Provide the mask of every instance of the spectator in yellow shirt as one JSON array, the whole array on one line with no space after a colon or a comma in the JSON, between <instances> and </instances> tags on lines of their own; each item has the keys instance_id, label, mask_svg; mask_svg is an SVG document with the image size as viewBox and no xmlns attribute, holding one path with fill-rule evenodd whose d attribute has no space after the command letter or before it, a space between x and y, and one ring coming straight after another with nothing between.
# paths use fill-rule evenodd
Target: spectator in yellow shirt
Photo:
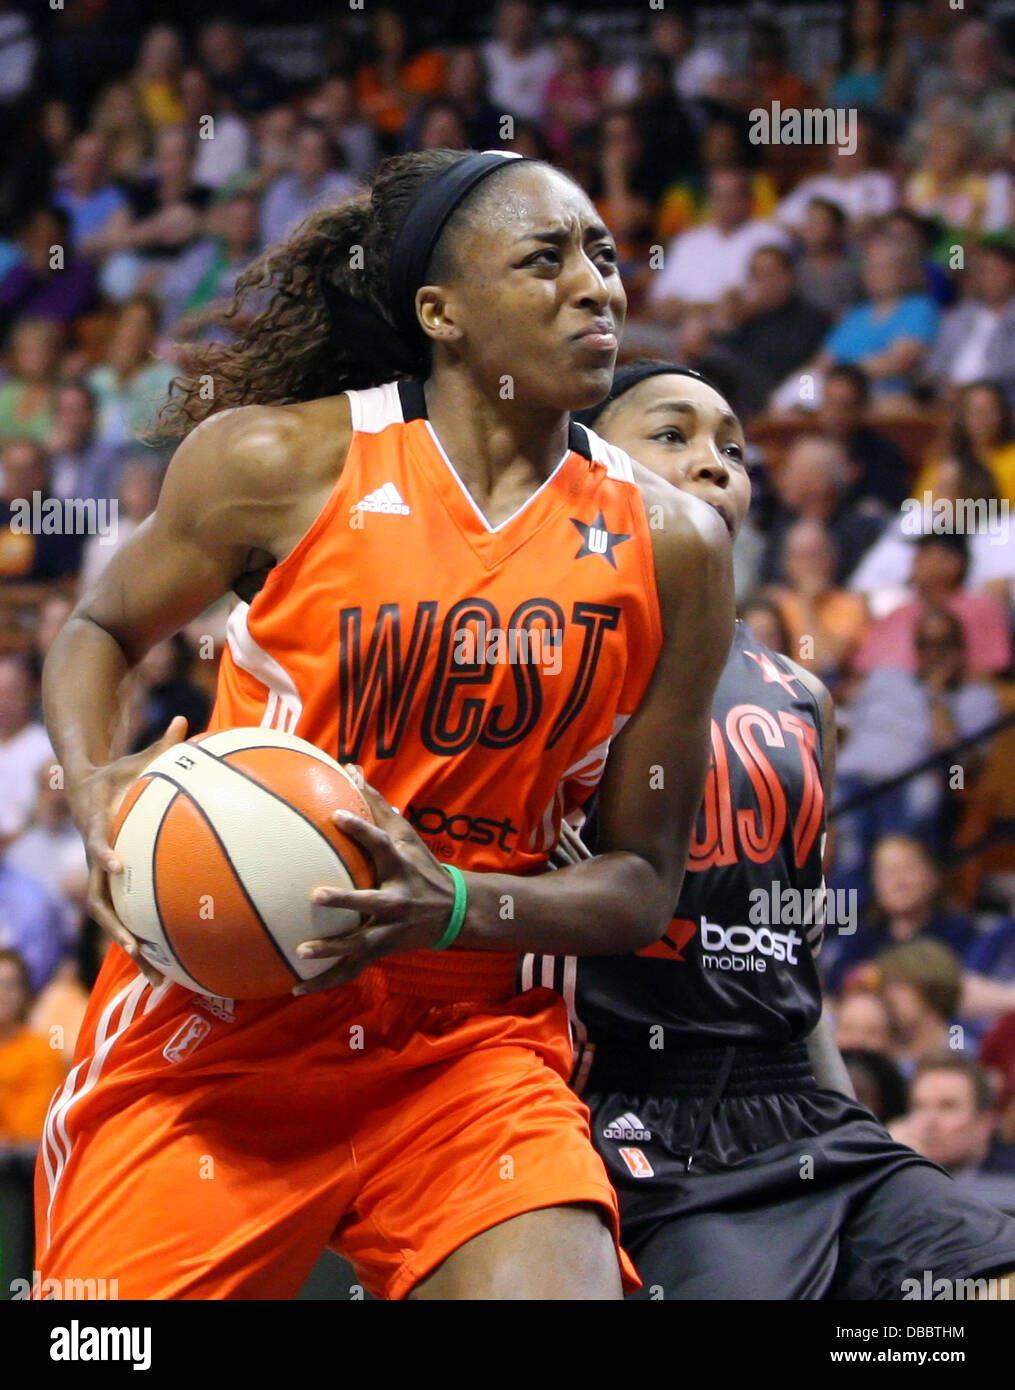
<instances>
[{"instance_id":1,"label":"spectator in yellow shirt","mask_svg":"<svg viewBox=\"0 0 1015 1390\"><path fill-rule=\"evenodd\" d=\"M145 117L155 131L182 124L186 118L186 111L179 92L179 79L183 64L183 49L179 34L170 25L160 24L149 29L145 36L132 78L132 85Z\"/></svg>"},{"instance_id":2,"label":"spectator in yellow shirt","mask_svg":"<svg viewBox=\"0 0 1015 1390\"><path fill-rule=\"evenodd\" d=\"M953 457L969 462L978 463L990 473L1000 497L1007 498L1011 507L1015 508L1015 418L1004 387L995 380L981 379L967 384L960 390L947 450L937 449L920 473L913 488L913 496L922 501L924 492L933 489L934 479L942 458Z\"/></svg>"},{"instance_id":3,"label":"spectator in yellow shirt","mask_svg":"<svg viewBox=\"0 0 1015 1390\"><path fill-rule=\"evenodd\" d=\"M971 169L974 153L973 130L967 125L941 121L934 123L923 160L910 176L905 186L904 200L907 207L923 216L937 219L943 226L942 244L946 246L959 234L974 236L979 232L987 200L987 182L985 176Z\"/></svg>"}]
</instances>

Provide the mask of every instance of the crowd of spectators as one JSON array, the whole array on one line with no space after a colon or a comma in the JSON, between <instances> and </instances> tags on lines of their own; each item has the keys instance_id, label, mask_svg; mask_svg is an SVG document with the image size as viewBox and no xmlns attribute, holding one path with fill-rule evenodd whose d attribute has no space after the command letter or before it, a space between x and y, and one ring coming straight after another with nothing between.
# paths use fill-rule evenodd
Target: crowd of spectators
<instances>
[{"instance_id":1,"label":"crowd of spectators","mask_svg":"<svg viewBox=\"0 0 1015 1390\"><path fill-rule=\"evenodd\" d=\"M1015 493L1015 57L987 7L843 0L838 56L819 68L778 16L743 19L723 40L682 11L646 7L609 42L601 13L576 12L550 32L529 0L502 0L491 14L417 33L407 8L375 5L307 23L298 65L260 29L217 15L115 31L116 0L43 8L0 0L0 114L13 133L0 182L0 1146L37 1133L38 1098L66 1062L102 945L85 909L86 866L38 708L41 663L74 602L153 509L171 446L150 433L183 339L227 331L205 319L257 253L315 209L349 195L389 153L430 148L499 147L550 158L584 186L616 236L631 308L621 354L674 357L716 380L746 423L755 502L734 556L740 609L760 637L821 675L838 699L841 737L829 884L857 894L853 930L827 933L826 986L857 1088L899 1134L958 1174L1015 1170L1015 870L1010 735L976 738L1014 709L1012 627L1015 552L1008 515ZM197 733L208 715L228 602L146 657L126 700L120 747L141 749L179 712ZM778 109L839 112L832 142L757 139L756 115ZM23 527L18 518L30 502L90 506L88 526ZM996 842L951 868L973 833Z\"/></svg>"}]
</instances>

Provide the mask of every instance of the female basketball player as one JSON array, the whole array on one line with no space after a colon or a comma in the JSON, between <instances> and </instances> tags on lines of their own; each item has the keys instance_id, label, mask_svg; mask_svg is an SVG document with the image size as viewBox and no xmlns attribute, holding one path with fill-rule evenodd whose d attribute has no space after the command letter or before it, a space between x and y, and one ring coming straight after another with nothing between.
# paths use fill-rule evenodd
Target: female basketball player
<instances>
[{"instance_id":1,"label":"female basketball player","mask_svg":"<svg viewBox=\"0 0 1015 1390\"><path fill-rule=\"evenodd\" d=\"M117 555L55 643L45 673L46 717L92 862L92 911L117 940L95 989L70 1078L51 1106L38 1171L38 1264L45 1277L103 1271L127 1298L291 1297L329 1241L352 1261L363 1285L382 1298L619 1298L615 1199L571 1091L565 1010L548 990L514 997L517 951L630 951L654 942L670 919L707 770L709 709L733 628L729 533L715 513L575 426L567 414L608 391L625 304L612 241L583 192L542 161L438 151L388 161L368 193L310 217L288 243L269 249L239 281L234 309L258 295L261 310L231 343L192 349L170 418L190 431L171 462L156 513ZM340 956L327 989L280 1001L209 1001L139 974L138 946L112 914L107 877L119 867L108 843L110 804L151 755L110 761L119 683L146 651L232 588L245 599L232 613L211 728L273 723L364 769L375 824L341 821L372 854L380 885L353 897L321 892L366 914L357 932L306 949ZM562 822L601 785L603 854L562 874L542 873ZM536 632L553 661L526 660L518 637ZM174 722L158 748L184 735Z\"/></svg>"},{"instance_id":2,"label":"female basketball player","mask_svg":"<svg viewBox=\"0 0 1015 1390\"><path fill-rule=\"evenodd\" d=\"M674 919L661 940L627 958L582 959L575 963L523 960L521 980L568 981L583 1049L576 1075L593 1115L593 1133L620 1195L623 1238L647 1287L638 1297L902 1299L932 1270L935 1278L972 1278L1015 1266L1015 1222L965 1195L942 1170L900 1145L856 1102L836 1049L821 1024L821 993L815 958L822 937L824 798L833 781L835 735L832 703L822 684L797 664L763 645L739 622L711 713L713 762ZM643 361L620 371L604 404L578 417L679 488L714 506L734 534L743 522L750 499L741 428L724 397L698 376L665 363ZM824 929L849 931L854 923L830 918Z\"/></svg>"}]
</instances>

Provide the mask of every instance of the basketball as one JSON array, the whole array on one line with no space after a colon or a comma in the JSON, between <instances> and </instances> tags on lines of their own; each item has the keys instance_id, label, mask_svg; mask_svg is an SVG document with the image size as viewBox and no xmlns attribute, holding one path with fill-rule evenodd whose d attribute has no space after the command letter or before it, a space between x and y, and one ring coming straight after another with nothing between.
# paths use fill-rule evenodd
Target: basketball
<instances>
[{"instance_id":1,"label":"basketball","mask_svg":"<svg viewBox=\"0 0 1015 1390\"><path fill-rule=\"evenodd\" d=\"M360 920L356 913L314 905L309 898L316 887L364 888L374 886L373 868L364 852L331 822L338 808L373 820L354 779L332 758L304 739L266 728L240 728L194 738L161 752L126 792L115 817L110 840L124 871L111 876L112 901L122 922L142 944L142 954L168 978L202 994L238 1000L283 995L332 966L335 960L300 960L295 951L301 940L346 931Z\"/></svg>"}]
</instances>

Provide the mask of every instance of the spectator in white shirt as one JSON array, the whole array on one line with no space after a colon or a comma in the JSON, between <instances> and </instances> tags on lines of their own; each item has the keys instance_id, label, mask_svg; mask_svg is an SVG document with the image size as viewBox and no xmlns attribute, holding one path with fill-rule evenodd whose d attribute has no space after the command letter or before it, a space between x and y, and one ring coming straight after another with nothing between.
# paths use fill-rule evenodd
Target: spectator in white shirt
<instances>
[{"instance_id":1,"label":"spectator in white shirt","mask_svg":"<svg viewBox=\"0 0 1015 1390\"><path fill-rule=\"evenodd\" d=\"M886 617L912 597L906 588L911 578L914 539L935 533L935 504L945 501L956 510L962 501L974 522L982 515L989 519L991 506L996 508L997 525L975 530L966 536L969 554L968 569L963 580L963 589L971 594L990 593L1003 604L1009 604L1015 583L1015 549L1007 533L1007 512L1001 510L994 479L975 458L944 457L933 469L929 486L915 498L918 507L908 502L885 528L878 540L870 547L851 576L847 587L866 596L873 617Z\"/></svg>"},{"instance_id":2,"label":"spectator in white shirt","mask_svg":"<svg viewBox=\"0 0 1015 1390\"><path fill-rule=\"evenodd\" d=\"M708 47L697 42L690 22L687 17L667 11L658 15L652 23L650 35L650 52L664 56L671 63L673 87L676 95L690 102L722 98L724 81L729 77L730 68L720 49ZM640 66L637 61L623 63L617 68L611 82L610 97L611 102L625 103L638 97Z\"/></svg>"},{"instance_id":3,"label":"spectator in white shirt","mask_svg":"<svg viewBox=\"0 0 1015 1390\"><path fill-rule=\"evenodd\" d=\"M768 220L751 217L752 186L749 171L738 168L715 169L708 178L708 200L713 213L708 222L678 234L667 249L663 267L649 287L648 301L650 316L660 322L678 323L692 309L715 306L731 291L745 289L752 256L761 246L788 244L786 234Z\"/></svg>"},{"instance_id":4,"label":"spectator in white shirt","mask_svg":"<svg viewBox=\"0 0 1015 1390\"><path fill-rule=\"evenodd\" d=\"M112 544L107 538L97 535L89 536L84 545L78 592L83 595L93 587L102 571L117 552L129 539L141 524L155 509L161 484L160 471L143 458L129 458L124 462L120 480L116 525Z\"/></svg>"},{"instance_id":5,"label":"spectator in white shirt","mask_svg":"<svg viewBox=\"0 0 1015 1390\"><path fill-rule=\"evenodd\" d=\"M195 137L195 155L192 172L195 184L219 190L245 171L251 163L252 139L247 123L240 117L226 110L220 93L215 90L203 69L195 66L184 70L180 80L180 91L188 122Z\"/></svg>"},{"instance_id":6,"label":"spectator in white shirt","mask_svg":"<svg viewBox=\"0 0 1015 1390\"><path fill-rule=\"evenodd\" d=\"M115 445L99 438L96 431L96 412L95 399L87 386L81 381L66 381L59 387L56 399L50 468L50 486L52 495L59 498L111 498L115 496L119 480L121 461Z\"/></svg>"},{"instance_id":7,"label":"spectator in white shirt","mask_svg":"<svg viewBox=\"0 0 1015 1390\"><path fill-rule=\"evenodd\" d=\"M372 125L360 115L356 102L354 85L348 77L332 73L316 88L303 110L306 116L321 123L331 137L343 149L351 175L363 181L373 175L380 157L377 135Z\"/></svg>"},{"instance_id":8,"label":"spectator in white shirt","mask_svg":"<svg viewBox=\"0 0 1015 1390\"><path fill-rule=\"evenodd\" d=\"M527 0L502 0L496 11L493 39L486 43L482 50L489 76L489 97L496 109L525 120L541 122L545 108L545 89L557 66L553 47L539 40L535 7Z\"/></svg>"},{"instance_id":9,"label":"spectator in white shirt","mask_svg":"<svg viewBox=\"0 0 1015 1390\"><path fill-rule=\"evenodd\" d=\"M64 910L68 939L73 939L79 919L79 910L75 902L87 877L87 861L83 839L72 818L61 778L54 777L48 762L39 770L37 799L31 823L7 848L5 863L39 882Z\"/></svg>"},{"instance_id":10,"label":"spectator in white shirt","mask_svg":"<svg viewBox=\"0 0 1015 1390\"><path fill-rule=\"evenodd\" d=\"M678 94L688 100L711 98L719 99L723 94L722 83L730 74L730 68L722 52L717 48L708 47L697 41L690 20L686 17L673 12L658 17L653 28L653 47L670 59L673 65L674 86Z\"/></svg>"},{"instance_id":11,"label":"spectator in white shirt","mask_svg":"<svg viewBox=\"0 0 1015 1390\"><path fill-rule=\"evenodd\" d=\"M985 233L1004 232L1015 223L1015 145L1015 126L1013 126L998 162L998 166L987 175L987 193L982 226Z\"/></svg>"},{"instance_id":12,"label":"spectator in white shirt","mask_svg":"<svg viewBox=\"0 0 1015 1390\"><path fill-rule=\"evenodd\" d=\"M35 806L40 770L56 761L47 733L41 724L33 722L34 682L28 658L24 654L11 652L0 655L0 824L0 845L26 828Z\"/></svg>"},{"instance_id":13,"label":"spectator in white shirt","mask_svg":"<svg viewBox=\"0 0 1015 1390\"><path fill-rule=\"evenodd\" d=\"M795 232L802 227L811 200L818 198L834 203L840 207L854 228L865 225L893 210L900 202L894 177L885 170L873 167L875 134L869 122L860 116L857 120L855 152L847 154L835 144L829 146L827 172L803 180L781 201L775 211L775 219L783 226Z\"/></svg>"},{"instance_id":14,"label":"spectator in white shirt","mask_svg":"<svg viewBox=\"0 0 1015 1390\"><path fill-rule=\"evenodd\" d=\"M10 7L6 0L0 0L0 50L2 57L0 64L0 105L12 105L23 98L30 89L38 57L38 43L32 32L30 20L26 15Z\"/></svg>"},{"instance_id":15,"label":"spectator in white shirt","mask_svg":"<svg viewBox=\"0 0 1015 1390\"><path fill-rule=\"evenodd\" d=\"M925 369L927 377L944 395L954 388L982 378L989 378L1002 382L1010 399L1015 399L1015 244L999 237L986 239L973 253L969 274L970 294L943 316L937 339L928 357Z\"/></svg>"},{"instance_id":16,"label":"spectator in white shirt","mask_svg":"<svg viewBox=\"0 0 1015 1390\"><path fill-rule=\"evenodd\" d=\"M267 191L261 210L261 243L266 246L284 239L309 213L327 205L336 203L356 192L356 181L349 172L339 168L339 163L344 161L344 154L323 128L307 120L301 126L296 137L291 171L280 175Z\"/></svg>"}]
</instances>

